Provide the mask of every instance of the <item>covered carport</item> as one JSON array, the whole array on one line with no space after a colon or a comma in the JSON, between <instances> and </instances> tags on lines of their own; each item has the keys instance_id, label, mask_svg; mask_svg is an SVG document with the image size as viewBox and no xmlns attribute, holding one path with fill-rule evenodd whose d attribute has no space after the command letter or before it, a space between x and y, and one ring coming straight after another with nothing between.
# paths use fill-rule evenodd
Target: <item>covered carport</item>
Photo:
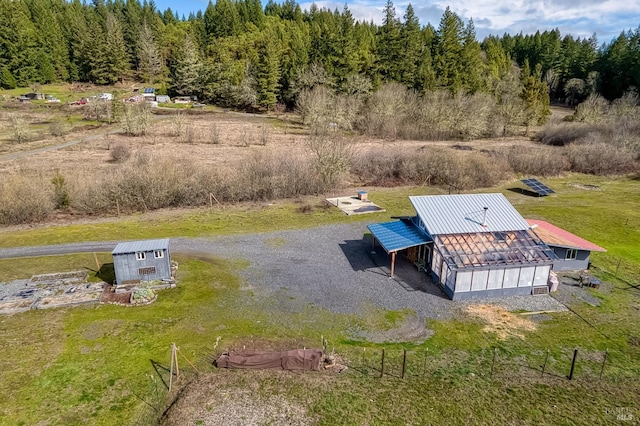
<instances>
[{"instance_id":1,"label":"covered carport","mask_svg":"<svg viewBox=\"0 0 640 426\"><path fill-rule=\"evenodd\" d=\"M390 276L393 277L395 268L396 254L401 251L415 247L425 246L433 241L426 233L414 225L410 219L401 219L396 221L367 225L367 226L373 237L373 246L375 250L376 240L383 247L387 254L391 255L391 259Z\"/></svg>"}]
</instances>

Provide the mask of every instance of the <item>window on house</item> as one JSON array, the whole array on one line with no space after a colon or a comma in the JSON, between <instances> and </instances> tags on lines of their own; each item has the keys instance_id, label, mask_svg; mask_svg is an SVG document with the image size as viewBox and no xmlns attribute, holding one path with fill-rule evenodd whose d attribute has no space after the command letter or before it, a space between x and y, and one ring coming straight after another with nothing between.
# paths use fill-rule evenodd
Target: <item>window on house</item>
<instances>
[{"instance_id":1,"label":"window on house","mask_svg":"<svg viewBox=\"0 0 640 426\"><path fill-rule=\"evenodd\" d=\"M163 250L158 250L154 251L154 258L158 259L163 258L164 258L164 254Z\"/></svg>"},{"instance_id":2,"label":"window on house","mask_svg":"<svg viewBox=\"0 0 640 426\"><path fill-rule=\"evenodd\" d=\"M156 272L156 268L154 267L147 267L143 268L139 268L139 275L148 275L155 274Z\"/></svg>"},{"instance_id":3,"label":"window on house","mask_svg":"<svg viewBox=\"0 0 640 426\"><path fill-rule=\"evenodd\" d=\"M575 249L568 249L565 256L565 260L575 260L577 257L577 252L579 252Z\"/></svg>"},{"instance_id":4,"label":"window on house","mask_svg":"<svg viewBox=\"0 0 640 426\"><path fill-rule=\"evenodd\" d=\"M146 255L145 252L136 252L136 260L144 260L146 259Z\"/></svg>"}]
</instances>

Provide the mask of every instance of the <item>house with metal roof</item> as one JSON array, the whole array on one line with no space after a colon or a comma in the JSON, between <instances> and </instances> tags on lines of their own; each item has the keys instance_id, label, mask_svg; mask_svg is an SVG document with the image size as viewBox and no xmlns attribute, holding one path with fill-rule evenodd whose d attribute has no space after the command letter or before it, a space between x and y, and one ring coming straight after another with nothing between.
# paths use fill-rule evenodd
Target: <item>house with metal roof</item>
<instances>
[{"instance_id":1,"label":"house with metal roof","mask_svg":"<svg viewBox=\"0 0 640 426\"><path fill-rule=\"evenodd\" d=\"M589 265L591 252L606 252L605 249L593 243L554 225L542 220L537 220L527 219L527 221L536 235L552 249L557 257L553 264L553 271L571 271L588 269Z\"/></svg>"},{"instance_id":2,"label":"house with metal roof","mask_svg":"<svg viewBox=\"0 0 640 426\"><path fill-rule=\"evenodd\" d=\"M155 88L149 87L145 88L143 88L143 92L142 94L144 98L145 101L155 101L156 99Z\"/></svg>"},{"instance_id":3,"label":"house with metal roof","mask_svg":"<svg viewBox=\"0 0 640 426\"><path fill-rule=\"evenodd\" d=\"M126 242L119 243L112 252L116 280L116 284L120 285L143 281L170 280L172 277L170 253L169 252L169 239L159 239L155 240L150 240Z\"/></svg>"},{"instance_id":4,"label":"house with metal roof","mask_svg":"<svg viewBox=\"0 0 640 426\"><path fill-rule=\"evenodd\" d=\"M435 281L451 299L460 299L544 293L548 291L547 282L552 265L557 258L553 251L531 230L530 226L502 194L470 194L419 196L409 197L417 216L383 224L368 225L375 241L379 242L392 257L392 272L397 252L404 252L421 268L427 270Z\"/></svg>"}]
</instances>

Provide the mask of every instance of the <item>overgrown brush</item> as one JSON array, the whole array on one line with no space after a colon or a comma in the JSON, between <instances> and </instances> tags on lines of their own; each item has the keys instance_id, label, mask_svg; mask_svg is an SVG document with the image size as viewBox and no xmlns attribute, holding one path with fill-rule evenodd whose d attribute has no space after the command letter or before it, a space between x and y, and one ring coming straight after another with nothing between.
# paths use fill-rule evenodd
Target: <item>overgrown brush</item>
<instances>
[{"instance_id":1,"label":"overgrown brush","mask_svg":"<svg viewBox=\"0 0 640 426\"><path fill-rule=\"evenodd\" d=\"M362 153L356 157L352 164L351 172L367 185L378 185L385 186L401 184L428 185L453 185L462 190L493 186L508 176L509 168L504 159L483 153L463 153L441 148L430 148L426 147L419 153L402 150L383 152L373 149Z\"/></svg>"},{"instance_id":2,"label":"overgrown brush","mask_svg":"<svg viewBox=\"0 0 640 426\"><path fill-rule=\"evenodd\" d=\"M633 171L637 168L637 154L626 148L622 147L618 147L611 144L600 142L593 142L595 143L571 144L568 148L567 153L572 171L580 173L600 175L608 175L625 173Z\"/></svg>"},{"instance_id":3,"label":"overgrown brush","mask_svg":"<svg viewBox=\"0 0 640 426\"><path fill-rule=\"evenodd\" d=\"M9 225L36 222L43 220L52 212L54 207L51 186L42 176L30 176L14 174L7 176L3 176L0 180L0 224Z\"/></svg>"},{"instance_id":4,"label":"overgrown brush","mask_svg":"<svg viewBox=\"0 0 640 426\"><path fill-rule=\"evenodd\" d=\"M566 149L559 147L554 148L541 146L531 150L531 147L515 146L498 150L497 154L506 160L509 165L510 169L519 174L531 176L556 176L570 169L570 163L566 156Z\"/></svg>"},{"instance_id":5,"label":"overgrown brush","mask_svg":"<svg viewBox=\"0 0 640 426\"><path fill-rule=\"evenodd\" d=\"M565 146L584 137L594 130L592 127L579 123L561 123L544 126L535 136L536 139L544 144L554 146Z\"/></svg>"},{"instance_id":6,"label":"overgrown brush","mask_svg":"<svg viewBox=\"0 0 640 426\"><path fill-rule=\"evenodd\" d=\"M170 207L180 207L209 205L211 193L221 202L255 201L291 197L310 194L324 189L309 161L296 155L282 155L257 153L248 160L228 169L213 169L182 160L171 158L148 158L138 155L130 162L120 166L110 174L102 176L98 181L87 179L82 176L76 176L70 190L71 207L75 210L87 214L97 214L115 211L116 207L125 212L144 211Z\"/></svg>"}]
</instances>

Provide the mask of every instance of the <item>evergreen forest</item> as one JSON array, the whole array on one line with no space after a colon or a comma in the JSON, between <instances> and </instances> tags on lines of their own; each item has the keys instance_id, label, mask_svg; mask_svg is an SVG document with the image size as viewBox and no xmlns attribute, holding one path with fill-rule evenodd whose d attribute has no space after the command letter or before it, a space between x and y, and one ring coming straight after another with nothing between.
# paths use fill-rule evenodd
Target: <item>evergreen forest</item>
<instances>
[{"instance_id":1,"label":"evergreen forest","mask_svg":"<svg viewBox=\"0 0 640 426\"><path fill-rule=\"evenodd\" d=\"M271 0L264 8L259 0L218 0L203 11L180 17L170 9L159 11L152 0L95 0L90 3L60 0L0 0L0 87L7 89L26 86L32 83L87 82L103 85L126 81L136 81L152 84L171 95L192 95L217 104L240 109L272 109L278 106L295 106L303 92L322 86L334 94L367 95L392 82L421 95L444 90L452 95L484 93L494 97L499 104L502 98L517 97L535 121L542 121L547 114L550 100L576 105L595 93L611 101L640 86L640 28L624 31L615 39L600 44L596 37L580 38L561 34L557 29L527 34L490 36L479 42L472 20L465 21L447 7L438 24L421 25L411 5L400 12L387 0L382 25L355 20L347 5L341 10L330 10L313 5L305 11L293 0L276 3Z\"/></svg>"}]
</instances>

